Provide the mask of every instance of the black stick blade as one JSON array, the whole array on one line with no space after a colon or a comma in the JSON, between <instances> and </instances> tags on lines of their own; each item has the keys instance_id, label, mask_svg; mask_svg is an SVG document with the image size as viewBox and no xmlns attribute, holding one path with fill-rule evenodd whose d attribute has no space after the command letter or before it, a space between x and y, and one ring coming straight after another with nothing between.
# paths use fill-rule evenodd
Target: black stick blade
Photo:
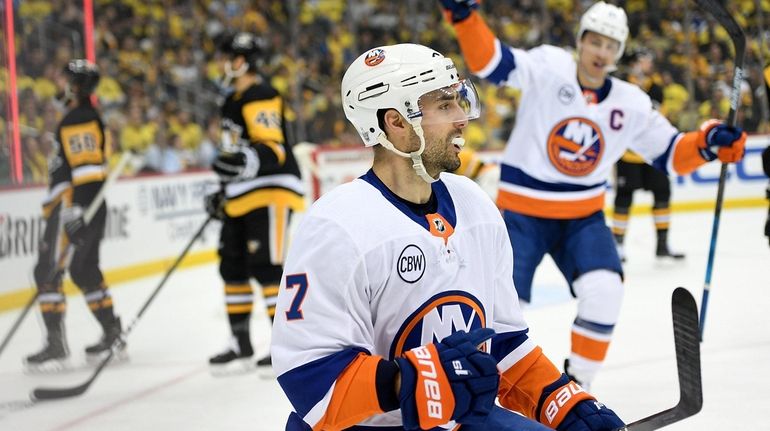
<instances>
[{"instance_id":1,"label":"black stick blade","mask_svg":"<svg viewBox=\"0 0 770 431\"><path fill-rule=\"evenodd\" d=\"M618 431L652 431L677 422L694 415L700 411L703 403L701 374L700 351L699 317L696 302L690 292L682 287L677 287L673 293L672 300L673 328L680 393L680 400L676 406L645 418L641 419L622 428Z\"/></svg>"},{"instance_id":2,"label":"black stick blade","mask_svg":"<svg viewBox=\"0 0 770 431\"><path fill-rule=\"evenodd\" d=\"M121 348L122 341L118 339L113 344L108 354L97 367L87 381L77 386L60 388L37 388L32 391L30 398L34 401L56 400L78 396L86 392L91 385L96 379L114 356L116 349Z\"/></svg>"}]
</instances>

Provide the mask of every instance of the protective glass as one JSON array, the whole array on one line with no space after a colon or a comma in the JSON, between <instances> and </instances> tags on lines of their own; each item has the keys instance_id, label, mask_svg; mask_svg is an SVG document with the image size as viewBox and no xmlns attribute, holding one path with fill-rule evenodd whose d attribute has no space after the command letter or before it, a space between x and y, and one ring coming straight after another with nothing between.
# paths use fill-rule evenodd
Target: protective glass
<instances>
[{"instance_id":1,"label":"protective glass","mask_svg":"<svg viewBox=\"0 0 770 431\"><path fill-rule=\"evenodd\" d=\"M422 116L421 125L427 125L464 122L478 118L481 112L480 98L472 82L464 79L452 85L428 92L419 97L418 102L419 112L413 116Z\"/></svg>"}]
</instances>

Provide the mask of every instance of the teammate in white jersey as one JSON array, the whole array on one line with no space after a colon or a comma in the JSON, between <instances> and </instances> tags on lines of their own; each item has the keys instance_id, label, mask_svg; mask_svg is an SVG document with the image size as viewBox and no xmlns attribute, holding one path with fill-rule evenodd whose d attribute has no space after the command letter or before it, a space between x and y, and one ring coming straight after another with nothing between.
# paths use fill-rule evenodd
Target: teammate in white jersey
<instances>
[{"instance_id":1,"label":"teammate in white jersey","mask_svg":"<svg viewBox=\"0 0 770 431\"><path fill-rule=\"evenodd\" d=\"M739 129L713 121L706 122L698 131L680 133L653 107L649 97L637 86L608 75L622 55L628 32L626 13L620 8L600 1L591 6L582 17L577 35L577 55L556 46L543 45L527 51L509 47L496 38L477 11L478 0L440 0L448 19L452 21L466 63L473 73L498 85L522 89L515 125L503 155L497 204L502 210L514 251L514 278L520 299L529 303L534 272L546 253L550 254L568 282L572 292L578 299L578 312L572 328L572 349L564 370L584 385L590 384L604 359L620 309L623 294L622 267L602 212L607 179L613 166L629 148L644 158L646 162L667 173L687 174L708 161L736 162L742 159L746 135Z\"/></svg>"},{"instance_id":2,"label":"teammate in white jersey","mask_svg":"<svg viewBox=\"0 0 770 431\"><path fill-rule=\"evenodd\" d=\"M458 168L463 132L469 121L479 115L480 106L473 84L460 79L452 60L422 45L404 44L371 49L354 61L341 81L344 112L368 146L374 146L373 166L365 175L328 193L315 203L300 223L288 254L278 298L271 351L278 380L293 406L286 430L359 430L450 429L462 423L462 430L612 430L622 425L620 418L560 372L527 335L528 328L522 318L512 278L512 251L501 214L483 191L468 178L448 173ZM500 404L525 416L494 406L494 399L499 396Z\"/></svg>"}]
</instances>

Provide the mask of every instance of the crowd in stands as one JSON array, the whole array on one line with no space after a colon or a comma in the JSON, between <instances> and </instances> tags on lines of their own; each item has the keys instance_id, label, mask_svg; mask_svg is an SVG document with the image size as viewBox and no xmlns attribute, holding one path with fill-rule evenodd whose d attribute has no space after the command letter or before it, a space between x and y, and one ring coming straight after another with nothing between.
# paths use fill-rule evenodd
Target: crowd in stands
<instances>
[{"instance_id":1,"label":"crowd in stands","mask_svg":"<svg viewBox=\"0 0 770 431\"><path fill-rule=\"evenodd\" d=\"M226 31L249 31L264 37L268 51L265 73L288 100L291 139L326 145L358 145L358 136L346 122L340 105L339 82L347 64L366 48L398 42L418 42L453 55L455 62L465 69L451 27L443 21L437 1L337 0L94 0L94 44L102 78L95 92L114 151L132 151L140 155L131 171L172 173L191 168L207 168L215 155L218 142L217 102L222 99L214 38ZM705 118L726 118L733 74L732 47L727 33L687 0L628 0L613 2L627 9L631 33L626 52L642 47L654 52L657 76L664 94L661 110L681 129L693 129ZM64 111L59 100L63 67L70 58L84 57L82 3L68 0L27 0L15 3L18 88L25 182L46 182L45 162L52 134ZM545 43L573 47L578 18L594 0L521 0L482 2L482 8L494 32L509 45L525 48ZM728 3L748 34L745 83L742 88L738 122L749 131L768 131L763 65L770 61L770 44L761 45L759 37L770 25L770 2L761 2L767 10L757 10L755 0L736 0ZM517 94L509 89L500 89L477 82L484 105L483 117L468 128L467 140L473 148L502 148L515 118ZM1 106L0 184L8 182L8 71L4 60L0 62ZM627 73L622 60L618 74Z\"/></svg>"}]
</instances>

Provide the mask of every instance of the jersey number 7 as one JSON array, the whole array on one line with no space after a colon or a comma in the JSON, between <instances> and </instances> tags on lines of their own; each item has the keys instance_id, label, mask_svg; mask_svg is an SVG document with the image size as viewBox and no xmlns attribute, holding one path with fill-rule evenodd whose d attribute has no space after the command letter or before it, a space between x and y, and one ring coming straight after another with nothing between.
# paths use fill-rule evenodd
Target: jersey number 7
<instances>
[{"instance_id":1,"label":"jersey number 7","mask_svg":"<svg viewBox=\"0 0 770 431\"><path fill-rule=\"evenodd\" d=\"M301 274L286 275L286 289L296 289L295 295L292 301L289 309L286 313L287 321L303 319L303 313L301 309L307 290L308 284L307 275L303 273Z\"/></svg>"}]
</instances>

